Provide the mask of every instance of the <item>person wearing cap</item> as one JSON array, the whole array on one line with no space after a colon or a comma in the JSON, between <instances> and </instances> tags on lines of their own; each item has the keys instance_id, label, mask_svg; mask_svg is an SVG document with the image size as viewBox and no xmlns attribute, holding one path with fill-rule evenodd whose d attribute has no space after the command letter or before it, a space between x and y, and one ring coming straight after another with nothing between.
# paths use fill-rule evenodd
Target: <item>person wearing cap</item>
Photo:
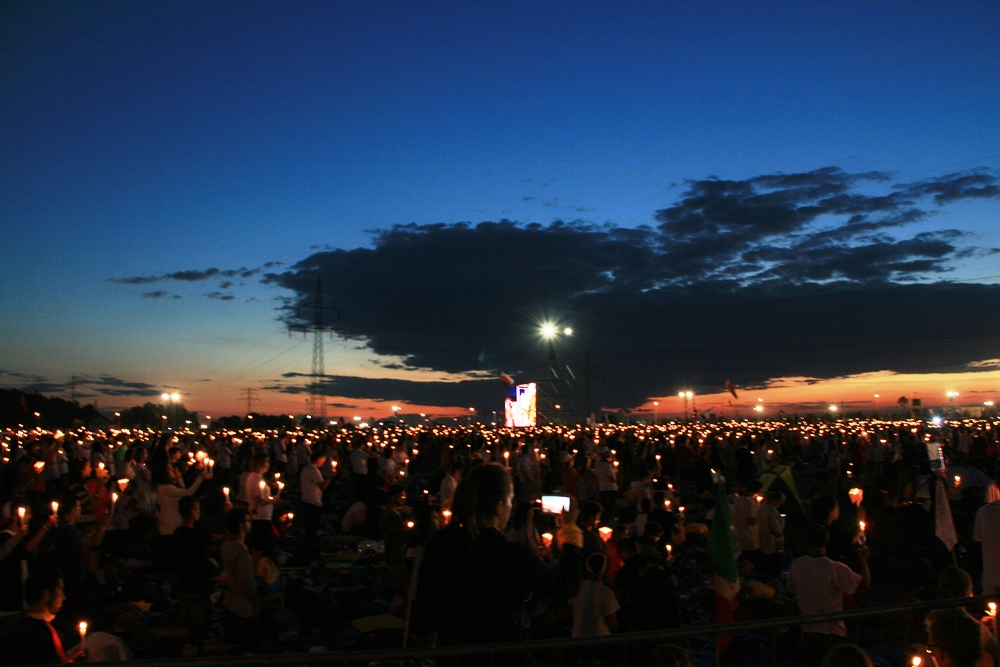
<instances>
[{"instance_id":1,"label":"person wearing cap","mask_svg":"<svg viewBox=\"0 0 1000 667\"><path fill-rule=\"evenodd\" d=\"M564 494L575 498L579 498L579 476L575 466L574 458L571 452L567 451L562 451L560 457L560 473L561 489Z\"/></svg>"}]
</instances>

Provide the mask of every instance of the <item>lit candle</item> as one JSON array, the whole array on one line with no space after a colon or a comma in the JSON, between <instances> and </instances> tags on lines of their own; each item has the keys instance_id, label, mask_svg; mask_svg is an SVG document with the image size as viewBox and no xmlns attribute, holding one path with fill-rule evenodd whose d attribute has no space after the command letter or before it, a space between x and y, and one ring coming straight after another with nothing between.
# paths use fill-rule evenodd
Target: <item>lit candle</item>
<instances>
[{"instance_id":1,"label":"lit candle","mask_svg":"<svg viewBox=\"0 0 1000 667\"><path fill-rule=\"evenodd\" d=\"M849 491L849 497L851 502L857 506L859 506L862 501L863 497L863 490L859 488L851 488Z\"/></svg>"},{"instance_id":2,"label":"lit candle","mask_svg":"<svg viewBox=\"0 0 1000 667\"><path fill-rule=\"evenodd\" d=\"M672 556L672 544L667 544L666 547L667 555L667 559L670 560Z\"/></svg>"},{"instance_id":3,"label":"lit candle","mask_svg":"<svg viewBox=\"0 0 1000 667\"><path fill-rule=\"evenodd\" d=\"M859 542L862 546L866 543L866 539L865 532L866 527L865 523L862 519L859 523L860 537Z\"/></svg>"},{"instance_id":4,"label":"lit candle","mask_svg":"<svg viewBox=\"0 0 1000 667\"><path fill-rule=\"evenodd\" d=\"M59 505L58 501L52 501L51 504L52 513L57 515L58 511Z\"/></svg>"},{"instance_id":5,"label":"lit candle","mask_svg":"<svg viewBox=\"0 0 1000 667\"><path fill-rule=\"evenodd\" d=\"M43 461L36 461L33 465L35 471L39 473L43 470L44 466L45 465Z\"/></svg>"},{"instance_id":6,"label":"lit candle","mask_svg":"<svg viewBox=\"0 0 1000 667\"><path fill-rule=\"evenodd\" d=\"M229 487L223 487L224 496L227 503L230 501L230 491Z\"/></svg>"},{"instance_id":7,"label":"lit candle","mask_svg":"<svg viewBox=\"0 0 1000 667\"><path fill-rule=\"evenodd\" d=\"M989 602L988 607L987 614L992 617L995 617L997 613L997 602Z\"/></svg>"},{"instance_id":8,"label":"lit candle","mask_svg":"<svg viewBox=\"0 0 1000 667\"><path fill-rule=\"evenodd\" d=\"M960 485L961 480L961 476L955 474L954 479L954 486L957 487Z\"/></svg>"},{"instance_id":9,"label":"lit candle","mask_svg":"<svg viewBox=\"0 0 1000 667\"><path fill-rule=\"evenodd\" d=\"M408 529L413 529L415 525L415 522L411 520L406 522L408 523L406 524Z\"/></svg>"},{"instance_id":10,"label":"lit candle","mask_svg":"<svg viewBox=\"0 0 1000 667\"><path fill-rule=\"evenodd\" d=\"M104 471L105 469L105 465L103 462L99 462L98 467L101 471Z\"/></svg>"},{"instance_id":11,"label":"lit candle","mask_svg":"<svg viewBox=\"0 0 1000 667\"><path fill-rule=\"evenodd\" d=\"M603 526L598 529L601 539L606 542L609 541L612 535L613 531L611 527Z\"/></svg>"},{"instance_id":12,"label":"lit candle","mask_svg":"<svg viewBox=\"0 0 1000 667\"><path fill-rule=\"evenodd\" d=\"M919 667L922 663L922 658L919 656L914 656L911 661L911 666L914 667Z\"/></svg>"},{"instance_id":13,"label":"lit candle","mask_svg":"<svg viewBox=\"0 0 1000 667\"><path fill-rule=\"evenodd\" d=\"M118 498L118 493L114 492L112 494L112 506L113 508L116 503Z\"/></svg>"},{"instance_id":14,"label":"lit candle","mask_svg":"<svg viewBox=\"0 0 1000 667\"><path fill-rule=\"evenodd\" d=\"M551 546L553 538L552 533L546 532L541 534L541 538L544 546L547 547Z\"/></svg>"},{"instance_id":15,"label":"lit candle","mask_svg":"<svg viewBox=\"0 0 1000 667\"><path fill-rule=\"evenodd\" d=\"M450 521L452 514L451 510L445 509L442 512L443 523L447 526Z\"/></svg>"},{"instance_id":16,"label":"lit candle","mask_svg":"<svg viewBox=\"0 0 1000 667\"><path fill-rule=\"evenodd\" d=\"M259 483L259 488L262 494L266 489L266 483L262 478Z\"/></svg>"},{"instance_id":17,"label":"lit candle","mask_svg":"<svg viewBox=\"0 0 1000 667\"><path fill-rule=\"evenodd\" d=\"M87 631L88 625L87 621L80 621L78 627L80 636L81 648L84 643Z\"/></svg>"},{"instance_id":18,"label":"lit candle","mask_svg":"<svg viewBox=\"0 0 1000 667\"><path fill-rule=\"evenodd\" d=\"M24 522L26 510L25 507L18 507L19 527L24 527Z\"/></svg>"},{"instance_id":19,"label":"lit candle","mask_svg":"<svg viewBox=\"0 0 1000 667\"><path fill-rule=\"evenodd\" d=\"M287 519L290 523L294 518L294 513L292 512L288 512L287 515Z\"/></svg>"}]
</instances>

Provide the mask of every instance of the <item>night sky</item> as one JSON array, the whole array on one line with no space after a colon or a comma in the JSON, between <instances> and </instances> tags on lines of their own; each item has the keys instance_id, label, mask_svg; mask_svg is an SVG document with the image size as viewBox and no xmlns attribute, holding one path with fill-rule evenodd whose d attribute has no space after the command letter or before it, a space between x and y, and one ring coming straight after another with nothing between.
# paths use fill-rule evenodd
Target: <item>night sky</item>
<instances>
[{"instance_id":1,"label":"night sky","mask_svg":"<svg viewBox=\"0 0 1000 667\"><path fill-rule=\"evenodd\" d=\"M574 370L575 409L622 409L677 414L678 391L693 390L700 409L739 414L761 399L768 413L893 405L902 394L939 406L951 390L969 407L1000 396L1000 4L994 2L474 2L5 2L0 7L0 386L75 398L111 411L180 391L186 408L212 414L241 413L251 388L255 412L306 413L314 341L292 327L310 322L318 281L332 333L324 338L330 416L385 416L395 404L405 413L449 414L502 410L502 371L524 382ZM546 320L574 328L555 342L551 360L537 329ZM738 387L738 400L722 390L727 379Z\"/></svg>"}]
</instances>

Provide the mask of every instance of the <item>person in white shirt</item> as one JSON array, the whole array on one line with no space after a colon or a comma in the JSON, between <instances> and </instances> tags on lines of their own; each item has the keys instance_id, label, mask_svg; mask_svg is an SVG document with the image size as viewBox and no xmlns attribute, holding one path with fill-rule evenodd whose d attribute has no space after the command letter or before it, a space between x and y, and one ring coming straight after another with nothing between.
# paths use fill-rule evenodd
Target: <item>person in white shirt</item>
<instances>
[{"instance_id":1,"label":"person in white shirt","mask_svg":"<svg viewBox=\"0 0 1000 667\"><path fill-rule=\"evenodd\" d=\"M271 525L275 500L272 496L270 487L263 476L269 468L269 458L266 452L257 452L251 457L249 474L245 478L244 489L249 515L252 521L252 527L247 539L247 546L253 551L265 552L273 545L274 537Z\"/></svg>"},{"instance_id":2,"label":"person in white shirt","mask_svg":"<svg viewBox=\"0 0 1000 667\"><path fill-rule=\"evenodd\" d=\"M449 510L451 509L455 491L462 476L463 466L460 462L454 461L449 465L448 472L443 479L440 486L439 499L441 508Z\"/></svg>"},{"instance_id":3,"label":"person in white shirt","mask_svg":"<svg viewBox=\"0 0 1000 667\"><path fill-rule=\"evenodd\" d=\"M865 546L860 546L857 552L860 562L861 574L856 573L844 563L832 560L826 556L826 548L829 541L829 530L821 524L815 524L810 528L807 555L795 559L789 568L788 577L789 590L794 594L801 614L805 616L843 611L843 595L852 595L861 587L870 586L870 574L868 566L869 549ZM803 639L803 664L808 667L818 665L831 646L843 641L846 636L846 624L841 620L802 625Z\"/></svg>"},{"instance_id":4,"label":"person in white shirt","mask_svg":"<svg viewBox=\"0 0 1000 667\"><path fill-rule=\"evenodd\" d=\"M741 551L740 559L745 560L756 566L761 554L760 547L758 521L758 515L762 498L758 495L762 487L760 480L752 480L743 486L739 494L735 497L733 507L733 522L739 547Z\"/></svg>"},{"instance_id":5,"label":"person in white shirt","mask_svg":"<svg viewBox=\"0 0 1000 667\"><path fill-rule=\"evenodd\" d=\"M310 549L315 545L321 521L323 501L323 493L333 479L332 475L324 480L322 469L326 462L326 453L318 449L312 454L310 464L301 470L299 477L301 506L299 510L302 521L303 535L303 546Z\"/></svg>"}]
</instances>

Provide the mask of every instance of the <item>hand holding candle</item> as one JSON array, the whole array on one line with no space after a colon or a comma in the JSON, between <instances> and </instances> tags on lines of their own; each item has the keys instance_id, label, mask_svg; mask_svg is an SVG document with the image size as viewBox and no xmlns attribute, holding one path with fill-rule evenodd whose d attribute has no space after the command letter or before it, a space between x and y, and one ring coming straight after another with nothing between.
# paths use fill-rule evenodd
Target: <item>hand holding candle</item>
<instances>
[{"instance_id":1,"label":"hand holding candle","mask_svg":"<svg viewBox=\"0 0 1000 667\"><path fill-rule=\"evenodd\" d=\"M859 523L859 545L866 545L866 537L865 532L866 526L865 521L861 520Z\"/></svg>"},{"instance_id":2,"label":"hand holding candle","mask_svg":"<svg viewBox=\"0 0 1000 667\"><path fill-rule=\"evenodd\" d=\"M24 527L25 520L26 508L22 506L18 508L19 529Z\"/></svg>"}]
</instances>

